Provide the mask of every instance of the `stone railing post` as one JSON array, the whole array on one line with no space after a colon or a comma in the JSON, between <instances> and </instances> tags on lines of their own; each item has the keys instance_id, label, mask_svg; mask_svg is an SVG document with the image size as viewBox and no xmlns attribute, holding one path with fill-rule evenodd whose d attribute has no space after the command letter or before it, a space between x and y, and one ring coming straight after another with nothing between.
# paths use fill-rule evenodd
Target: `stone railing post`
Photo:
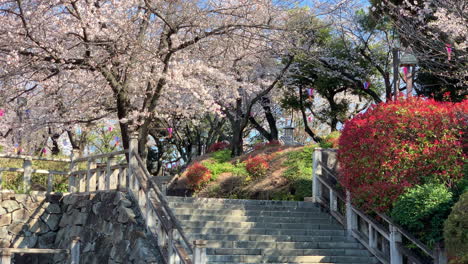
<instances>
[{"instance_id":1,"label":"stone railing post","mask_svg":"<svg viewBox=\"0 0 468 264\"><path fill-rule=\"evenodd\" d=\"M446 252L443 246L442 247L440 243L438 243L435 245L434 252L434 259L435 259L434 263L437 264L447 264L448 262L448 260Z\"/></svg>"},{"instance_id":2,"label":"stone railing post","mask_svg":"<svg viewBox=\"0 0 468 264\"><path fill-rule=\"evenodd\" d=\"M69 173L70 171L69 180L69 192L72 193L77 192L77 176L72 174L76 169L77 165L74 161L79 155L78 150L72 150L70 160L71 158Z\"/></svg>"},{"instance_id":3,"label":"stone railing post","mask_svg":"<svg viewBox=\"0 0 468 264\"><path fill-rule=\"evenodd\" d=\"M195 240L194 242L194 246L193 263L196 264L205 264L207 263L206 250L207 242L204 240Z\"/></svg>"},{"instance_id":4,"label":"stone railing post","mask_svg":"<svg viewBox=\"0 0 468 264\"><path fill-rule=\"evenodd\" d=\"M322 148L315 148L313 156L313 171L312 188L312 192L313 202L318 202L321 194L320 191L320 183L317 177L322 175L322 165L320 164L322 160Z\"/></svg>"},{"instance_id":5,"label":"stone railing post","mask_svg":"<svg viewBox=\"0 0 468 264\"><path fill-rule=\"evenodd\" d=\"M80 262L80 237L73 237L71 243L70 248L70 252L71 264L79 264Z\"/></svg>"},{"instance_id":6,"label":"stone railing post","mask_svg":"<svg viewBox=\"0 0 468 264\"><path fill-rule=\"evenodd\" d=\"M398 248L398 243L402 243L402 237L400 233L397 228L392 225L390 225L390 264L402 264L403 262L403 256L400 252Z\"/></svg>"},{"instance_id":7,"label":"stone railing post","mask_svg":"<svg viewBox=\"0 0 468 264\"><path fill-rule=\"evenodd\" d=\"M88 159L87 164L87 172L85 184L86 184L85 191L88 192L92 191L96 191L97 187L97 179L98 175L96 171L92 172L90 171L97 168L96 160L92 159ZM82 188L80 186L80 192Z\"/></svg>"},{"instance_id":8,"label":"stone railing post","mask_svg":"<svg viewBox=\"0 0 468 264\"><path fill-rule=\"evenodd\" d=\"M352 234L352 230L356 229L357 228L356 217L354 214L352 207L351 200L351 195L349 191L346 191L346 227L348 231L348 234Z\"/></svg>"},{"instance_id":9,"label":"stone railing post","mask_svg":"<svg viewBox=\"0 0 468 264\"><path fill-rule=\"evenodd\" d=\"M23 167L24 171L23 178L23 188L24 192L28 192L31 188L31 184L32 170L33 172L32 165L32 160L30 157L26 157L23 161Z\"/></svg>"},{"instance_id":10,"label":"stone railing post","mask_svg":"<svg viewBox=\"0 0 468 264\"><path fill-rule=\"evenodd\" d=\"M9 252L0 252L0 264L11 264L12 254Z\"/></svg>"},{"instance_id":11,"label":"stone railing post","mask_svg":"<svg viewBox=\"0 0 468 264\"><path fill-rule=\"evenodd\" d=\"M115 165L116 165L116 158L114 157L109 157L107 161L106 173L105 178L105 186L106 190L112 190L117 188L117 178L115 177L119 176L115 173L115 171L110 168Z\"/></svg>"},{"instance_id":12,"label":"stone railing post","mask_svg":"<svg viewBox=\"0 0 468 264\"><path fill-rule=\"evenodd\" d=\"M175 229L172 229L172 228L168 231L167 244L167 250L168 260L168 264L176 264L176 254L174 248L174 235Z\"/></svg>"},{"instance_id":13,"label":"stone railing post","mask_svg":"<svg viewBox=\"0 0 468 264\"><path fill-rule=\"evenodd\" d=\"M137 183L136 180L136 175L135 175L138 168L138 163L137 159L134 155L134 153L138 153L138 134L137 132L133 132L130 136L129 153L129 180L127 183L129 188L133 191L137 191L138 189Z\"/></svg>"}]
</instances>

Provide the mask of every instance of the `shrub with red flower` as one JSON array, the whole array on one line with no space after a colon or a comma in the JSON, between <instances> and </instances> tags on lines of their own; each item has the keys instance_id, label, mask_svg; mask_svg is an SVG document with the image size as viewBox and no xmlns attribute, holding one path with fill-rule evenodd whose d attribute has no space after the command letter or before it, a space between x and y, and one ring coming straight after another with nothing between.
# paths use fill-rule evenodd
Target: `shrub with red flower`
<instances>
[{"instance_id":1,"label":"shrub with red flower","mask_svg":"<svg viewBox=\"0 0 468 264\"><path fill-rule=\"evenodd\" d=\"M230 144L226 142L216 142L208 147L207 152L208 153L214 152L226 149L230 147Z\"/></svg>"},{"instance_id":2,"label":"shrub with red flower","mask_svg":"<svg viewBox=\"0 0 468 264\"><path fill-rule=\"evenodd\" d=\"M457 183L463 176L462 170L464 161L467 157L463 152L463 139L465 135L463 129L467 128L468 100L458 103L438 102L431 99L415 98L377 105L345 123L339 142L340 148L338 152L338 157L341 167L340 184L350 190L355 203L365 208L370 205L375 209L382 211L387 211L405 189L417 184L434 183L442 183L449 187Z\"/></svg>"},{"instance_id":3,"label":"shrub with red flower","mask_svg":"<svg viewBox=\"0 0 468 264\"><path fill-rule=\"evenodd\" d=\"M268 161L266 157L262 155L260 155L253 157L249 157L245 162L246 166L245 166L248 173L254 178L260 178L266 175L267 171L269 167Z\"/></svg>"},{"instance_id":4,"label":"shrub with red flower","mask_svg":"<svg viewBox=\"0 0 468 264\"><path fill-rule=\"evenodd\" d=\"M187 171L186 175L188 180L189 186L194 189L198 189L210 181L212 175L210 170L206 167L200 163L196 162L187 169Z\"/></svg>"}]
</instances>

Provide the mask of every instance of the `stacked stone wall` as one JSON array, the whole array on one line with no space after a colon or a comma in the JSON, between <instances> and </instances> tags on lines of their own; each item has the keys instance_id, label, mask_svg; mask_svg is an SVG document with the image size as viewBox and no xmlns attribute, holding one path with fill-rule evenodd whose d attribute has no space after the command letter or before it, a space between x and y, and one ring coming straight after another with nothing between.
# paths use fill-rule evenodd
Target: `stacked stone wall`
<instances>
[{"instance_id":1,"label":"stacked stone wall","mask_svg":"<svg viewBox=\"0 0 468 264\"><path fill-rule=\"evenodd\" d=\"M71 241L74 237L80 237L81 243L81 252L80 263L92 264L117 263L162 263L156 244L145 231L143 222L133 203L125 192L110 191L93 193L58 195L20 194L2 193L0 197L0 247L31 248L51 248L68 249ZM13 263L18 264L24 263L33 264L62 264L69 263L69 255L23 255L15 254Z\"/></svg>"}]
</instances>

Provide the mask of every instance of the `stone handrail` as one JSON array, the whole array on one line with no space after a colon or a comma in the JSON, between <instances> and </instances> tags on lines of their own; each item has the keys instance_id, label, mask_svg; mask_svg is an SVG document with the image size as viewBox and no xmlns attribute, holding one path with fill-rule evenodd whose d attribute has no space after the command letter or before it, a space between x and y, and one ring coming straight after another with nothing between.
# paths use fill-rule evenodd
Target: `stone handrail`
<instances>
[{"instance_id":1,"label":"stone handrail","mask_svg":"<svg viewBox=\"0 0 468 264\"><path fill-rule=\"evenodd\" d=\"M15 172L23 174L22 188L24 192L28 192L31 188L31 184L32 174L44 174L48 175L47 182L47 191L52 193L53 187L53 180L55 175L62 175L68 176L70 172L66 171L61 171L38 169L33 169L33 160L45 161L62 162L70 162L70 159L45 158L20 155L14 155L0 154L0 158L7 159L19 159L23 160L22 168L0 168L0 190L2 190L2 172Z\"/></svg>"},{"instance_id":2,"label":"stone handrail","mask_svg":"<svg viewBox=\"0 0 468 264\"><path fill-rule=\"evenodd\" d=\"M70 158L71 159L47 158L19 155L0 154L0 158L9 159L19 159L23 160L22 168L0 168L0 190L2 190L2 172L13 172L22 173L23 179L22 188L25 193L31 190L31 182L32 174L47 174L47 192L52 192L54 176L59 175L68 177L68 192L78 192L117 189L126 187L126 176L128 168L128 164L124 163L116 164L116 158L129 152L124 150L102 154L89 156L76 159ZM32 162L35 160L43 161L64 162L70 163L70 169L65 171L61 171L38 169L34 169ZM78 166L80 162L87 162L87 169L83 170L77 170ZM98 160L108 159L103 168L103 163L98 163Z\"/></svg>"},{"instance_id":3,"label":"stone handrail","mask_svg":"<svg viewBox=\"0 0 468 264\"><path fill-rule=\"evenodd\" d=\"M378 260L384 264L402 264L406 258L408 264L421 264L425 263L446 264L446 256L440 251L432 252L427 246L396 224L387 216L382 213L373 212L382 219L384 223L381 223L376 220L352 205L349 191L340 191L326 178L331 177L336 179L336 176L332 170L328 169L328 166L322 162L322 148L316 148L314 152L313 161L313 182L312 189L314 201L320 203L330 211L331 215L335 217L339 222L345 226L349 233L364 245ZM425 259L403 245L403 239L412 243L421 251L427 255L427 259ZM326 171L327 177L322 173Z\"/></svg>"},{"instance_id":4,"label":"stone handrail","mask_svg":"<svg viewBox=\"0 0 468 264\"><path fill-rule=\"evenodd\" d=\"M161 254L165 257L166 263L185 264L206 264L206 241L200 240L194 241L193 247L185 235L181 225L173 213L165 197L165 194L161 192L153 178L146 168L145 164L139 155L137 150L138 144L137 137L133 135L131 138L129 154L129 166L130 170L129 185L128 189L137 202L147 225L147 229L157 237L159 248L165 252Z\"/></svg>"}]
</instances>

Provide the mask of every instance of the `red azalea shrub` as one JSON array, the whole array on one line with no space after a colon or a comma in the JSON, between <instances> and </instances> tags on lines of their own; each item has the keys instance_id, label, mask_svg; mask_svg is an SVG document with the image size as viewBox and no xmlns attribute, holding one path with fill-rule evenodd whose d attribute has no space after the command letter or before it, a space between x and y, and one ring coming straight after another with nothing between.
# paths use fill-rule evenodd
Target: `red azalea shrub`
<instances>
[{"instance_id":1,"label":"red azalea shrub","mask_svg":"<svg viewBox=\"0 0 468 264\"><path fill-rule=\"evenodd\" d=\"M200 163L196 162L187 169L187 171L186 175L188 180L189 186L190 186L195 189L198 189L202 187L202 186L210 181L212 175L210 170L206 167Z\"/></svg>"},{"instance_id":2,"label":"red azalea shrub","mask_svg":"<svg viewBox=\"0 0 468 264\"><path fill-rule=\"evenodd\" d=\"M463 164L467 156L463 151L463 129L467 127L468 105L468 100L458 103L438 102L431 99L415 98L380 104L346 122L339 141L340 148L338 152L338 157L342 172L339 178L340 184L349 190L355 203L365 208L370 205L376 210L387 211L406 188L419 184L432 183L442 183L449 187L457 183L463 176Z\"/></svg>"},{"instance_id":3,"label":"red azalea shrub","mask_svg":"<svg viewBox=\"0 0 468 264\"><path fill-rule=\"evenodd\" d=\"M246 166L245 166L248 173L254 178L259 178L265 176L269 167L268 161L266 157L262 155L260 155L253 157L249 157L245 162Z\"/></svg>"},{"instance_id":4,"label":"red azalea shrub","mask_svg":"<svg viewBox=\"0 0 468 264\"><path fill-rule=\"evenodd\" d=\"M230 146L230 144L226 142L216 142L208 147L207 152L208 153L215 152L221 150L228 149Z\"/></svg>"}]
</instances>

